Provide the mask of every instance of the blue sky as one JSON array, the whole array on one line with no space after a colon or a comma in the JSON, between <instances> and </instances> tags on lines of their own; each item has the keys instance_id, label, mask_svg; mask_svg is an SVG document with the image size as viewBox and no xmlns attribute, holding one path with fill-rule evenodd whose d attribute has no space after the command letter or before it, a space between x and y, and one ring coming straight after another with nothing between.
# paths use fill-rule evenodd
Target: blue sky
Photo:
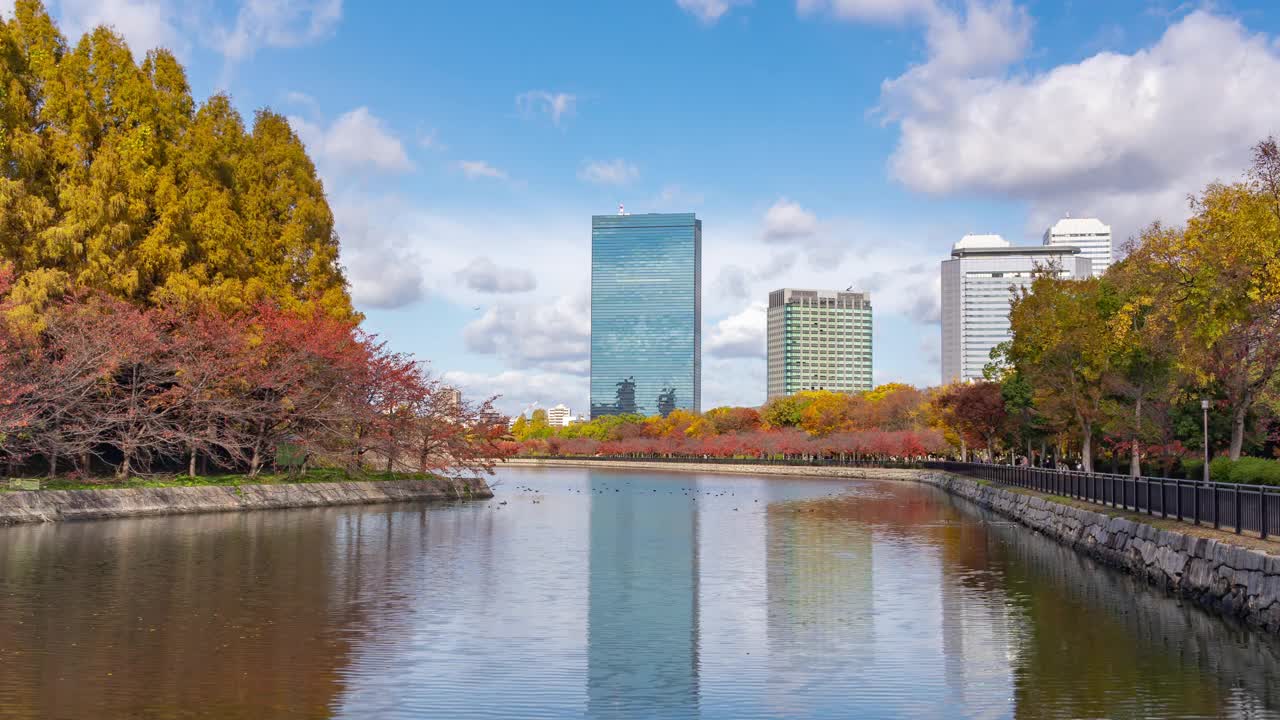
<instances>
[{"instance_id":1,"label":"blue sky","mask_svg":"<svg viewBox=\"0 0 1280 720\"><path fill-rule=\"evenodd\" d=\"M1250 143L1280 129L1280 11L1271 0L1195 3L1153 0L596 0L576 2L355 2L335 0L53 0L49 7L72 37L98 23L112 24L136 50L163 44L183 58L199 98L224 89L247 116L265 105L289 115L320 168L338 220L353 295L371 330L422 359L473 397L499 393L507 411L560 402L586 408L590 214L613 212L620 201L631 211L696 211L704 223L704 406L760 403L764 398L764 304L769 290L784 286L869 289L875 308L875 377L924 385L938 382L938 263L965 232L998 232L1017 242L1032 242L1061 212L1098 215L1124 240L1152 220L1182 221L1186 194L1217 178L1232 179L1246 166Z\"/></svg>"}]
</instances>

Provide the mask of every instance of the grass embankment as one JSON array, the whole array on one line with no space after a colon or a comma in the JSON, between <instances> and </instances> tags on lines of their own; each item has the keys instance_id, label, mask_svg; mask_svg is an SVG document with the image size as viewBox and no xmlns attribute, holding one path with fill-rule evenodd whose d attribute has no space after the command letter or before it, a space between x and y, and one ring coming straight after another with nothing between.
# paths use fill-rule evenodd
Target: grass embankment
<instances>
[{"instance_id":1,"label":"grass embankment","mask_svg":"<svg viewBox=\"0 0 1280 720\"><path fill-rule=\"evenodd\" d=\"M426 473L378 472L365 472L355 473L339 468L319 468L309 470L304 473L261 473L255 476L244 474L232 474L189 476L185 475L167 476L133 477L126 480L119 480L113 477L97 477L91 478L75 477L41 478L41 490L91 490L125 488L148 488L257 485L319 483L354 481L367 482L398 480L431 480L437 477ZM5 483L0 486L0 491L17 491Z\"/></svg>"}]
</instances>

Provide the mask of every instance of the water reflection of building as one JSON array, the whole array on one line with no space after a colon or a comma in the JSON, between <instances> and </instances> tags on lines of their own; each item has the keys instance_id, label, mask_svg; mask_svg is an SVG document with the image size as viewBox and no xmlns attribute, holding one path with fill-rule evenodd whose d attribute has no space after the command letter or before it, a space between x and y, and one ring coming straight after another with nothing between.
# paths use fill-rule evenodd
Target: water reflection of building
<instances>
[{"instance_id":1,"label":"water reflection of building","mask_svg":"<svg viewBox=\"0 0 1280 720\"><path fill-rule=\"evenodd\" d=\"M871 526L861 522L849 522L820 513L799 511L785 502L769 505L766 530L768 616L766 630L771 658L770 702L781 712L805 706L804 687L817 675L833 682L859 672L862 657L871 657L874 642L873 541Z\"/></svg>"},{"instance_id":2,"label":"water reflection of building","mask_svg":"<svg viewBox=\"0 0 1280 720\"><path fill-rule=\"evenodd\" d=\"M620 476L594 474L591 483L588 637L588 714L594 718L646 716L668 718L696 717L698 713L699 679L698 523L696 507L684 494L656 495L639 501Z\"/></svg>"},{"instance_id":3,"label":"water reflection of building","mask_svg":"<svg viewBox=\"0 0 1280 720\"><path fill-rule=\"evenodd\" d=\"M935 539L940 550L942 575L940 584L941 608L942 651L945 664L944 671L948 692L958 707L989 708L992 713L1002 717L1007 710L1004 705L1014 684L1013 670L1018 653L1014 626L1017 622L1003 598L1006 591L1000 575L991 569L998 564L992 557L993 545L987 525L968 522L947 522L934 525L923 532Z\"/></svg>"}]
</instances>

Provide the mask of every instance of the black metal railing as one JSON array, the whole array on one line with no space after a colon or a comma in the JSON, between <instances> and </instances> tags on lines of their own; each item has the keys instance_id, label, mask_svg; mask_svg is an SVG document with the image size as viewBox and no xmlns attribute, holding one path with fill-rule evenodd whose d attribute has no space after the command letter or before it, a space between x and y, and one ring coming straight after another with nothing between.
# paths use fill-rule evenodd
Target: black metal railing
<instances>
[{"instance_id":1,"label":"black metal railing","mask_svg":"<svg viewBox=\"0 0 1280 720\"><path fill-rule=\"evenodd\" d=\"M1155 477L1134 477L1126 475L980 463L930 462L927 466L971 477L1074 499L1092 502L1120 509L1229 529L1237 533L1256 532L1263 538L1275 533L1280 524L1280 487L1226 483Z\"/></svg>"},{"instance_id":2,"label":"black metal railing","mask_svg":"<svg viewBox=\"0 0 1280 720\"><path fill-rule=\"evenodd\" d=\"M937 469L973 478L1099 504L1124 510L1231 530L1238 534L1245 532L1257 533L1264 539L1280 530L1280 487L1213 482L1157 477L1146 477L1023 466L931 460L876 460L804 456L763 458L726 458L678 456L574 456L573 460L744 465L760 465Z\"/></svg>"}]
</instances>

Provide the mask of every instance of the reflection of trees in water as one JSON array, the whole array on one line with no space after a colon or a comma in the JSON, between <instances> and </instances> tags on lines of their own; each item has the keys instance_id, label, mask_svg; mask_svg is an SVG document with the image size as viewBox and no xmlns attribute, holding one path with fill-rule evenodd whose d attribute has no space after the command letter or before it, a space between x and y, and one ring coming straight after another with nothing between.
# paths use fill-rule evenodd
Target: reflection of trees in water
<instances>
[{"instance_id":1,"label":"reflection of trees in water","mask_svg":"<svg viewBox=\"0 0 1280 720\"><path fill-rule=\"evenodd\" d=\"M943 496L942 502L986 518L988 560L979 566L964 564L964 554L956 556L965 570L998 568L1010 602L1023 617L1015 695L1018 718L1099 717L1133 714L1154 717L1175 715L1245 717L1263 705L1280 708L1280 687L1269 680L1280 676L1280 645L1257 633L1230 624L1195 607L1166 596L1130 575L1106 569L1075 551L959 499Z\"/></svg>"},{"instance_id":2,"label":"reflection of trees in water","mask_svg":"<svg viewBox=\"0 0 1280 720\"><path fill-rule=\"evenodd\" d=\"M942 560L943 643L949 684L955 692L969 685L975 659L1010 664L1018 718L1145 716L1253 717L1261 707L1280 708L1280 643L1171 598L1134 577L1104 567L1066 547L963 500L923 486L873 483L857 487L852 495L796 505L789 510L805 517L836 519L873 526L877 534L924 541L938 549ZM1004 646L1010 651L1007 658L975 658L974 652Z\"/></svg>"},{"instance_id":3,"label":"reflection of trees in water","mask_svg":"<svg viewBox=\"0 0 1280 720\"><path fill-rule=\"evenodd\" d=\"M5 711L31 717L124 717L190 714L230 718L262 717L265 708L302 717L324 717L343 686L336 672L346 663L350 641L332 629L330 597L334 585L331 529L324 523L300 523L285 533L269 526L268 514L226 514L9 528L0 550L6 584L19 594L0 597L0 617L27 616L28 623L0 623L0 647L27 649L24 658L12 659L1 683L36 689L26 710L9 703ZM4 607L13 602L40 602L39 608Z\"/></svg>"},{"instance_id":4,"label":"reflection of trees in water","mask_svg":"<svg viewBox=\"0 0 1280 720\"><path fill-rule=\"evenodd\" d=\"M5 528L0 550L0 661L0 698L4 717L166 717L257 718L275 715L328 718L346 689L343 674L366 640L382 636L416 599L396 579L420 549L410 542L391 542L392 533L405 534L395 523L420 522L418 514L357 508L263 513L232 513Z\"/></svg>"}]
</instances>

